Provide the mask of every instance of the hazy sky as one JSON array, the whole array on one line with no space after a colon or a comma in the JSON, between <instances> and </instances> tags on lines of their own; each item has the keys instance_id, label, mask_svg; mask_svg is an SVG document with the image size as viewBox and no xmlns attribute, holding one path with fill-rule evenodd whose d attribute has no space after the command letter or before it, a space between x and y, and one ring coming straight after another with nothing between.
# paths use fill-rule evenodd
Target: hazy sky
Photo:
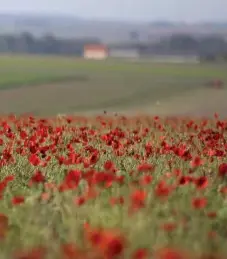
<instances>
[{"instance_id":1,"label":"hazy sky","mask_svg":"<svg viewBox=\"0 0 227 259\"><path fill-rule=\"evenodd\" d=\"M227 20L227 0L0 0L0 13L5 12L11 12L15 13L22 12L50 13L59 14L67 14L87 18L100 18L132 20L163 20L186 21L192 22L195 21L222 21Z\"/></svg>"}]
</instances>

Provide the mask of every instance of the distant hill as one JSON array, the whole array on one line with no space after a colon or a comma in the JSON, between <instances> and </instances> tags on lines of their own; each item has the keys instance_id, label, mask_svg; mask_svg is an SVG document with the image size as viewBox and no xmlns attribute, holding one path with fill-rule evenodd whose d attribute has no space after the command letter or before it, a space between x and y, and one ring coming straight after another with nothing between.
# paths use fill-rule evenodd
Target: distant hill
<instances>
[{"instance_id":1,"label":"distant hill","mask_svg":"<svg viewBox=\"0 0 227 259\"><path fill-rule=\"evenodd\" d=\"M155 41L161 37L176 33L188 33L197 36L208 34L216 34L221 35L227 38L227 23L202 23L198 24L174 23L164 21L150 22L134 22L112 21L86 20L81 18L64 16L42 15L34 15L32 14L28 15L0 14L0 34L5 33L13 33L30 32L37 37L49 33L58 36L56 37L71 38L97 37L106 42L115 42L128 41L132 32L136 32L139 36L138 40L145 41Z\"/></svg>"}]
</instances>

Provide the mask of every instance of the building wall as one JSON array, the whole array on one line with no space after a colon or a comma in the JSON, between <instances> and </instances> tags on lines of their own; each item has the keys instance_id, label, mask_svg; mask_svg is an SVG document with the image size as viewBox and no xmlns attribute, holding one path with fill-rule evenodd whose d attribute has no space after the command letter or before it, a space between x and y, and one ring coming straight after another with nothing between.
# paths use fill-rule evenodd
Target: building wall
<instances>
[{"instance_id":1,"label":"building wall","mask_svg":"<svg viewBox=\"0 0 227 259\"><path fill-rule=\"evenodd\" d=\"M86 49L88 50L85 50L84 54L84 58L89 59L97 59L101 60L102 59L106 59L108 55L107 54L105 50L92 50Z\"/></svg>"},{"instance_id":2,"label":"building wall","mask_svg":"<svg viewBox=\"0 0 227 259\"><path fill-rule=\"evenodd\" d=\"M110 57L117 58L138 58L140 57L139 53L137 49L110 49L109 54Z\"/></svg>"},{"instance_id":3,"label":"building wall","mask_svg":"<svg viewBox=\"0 0 227 259\"><path fill-rule=\"evenodd\" d=\"M199 57L195 56L189 56L173 55L153 55L149 57L150 60L154 62L175 63L199 63Z\"/></svg>"}]
</instances>

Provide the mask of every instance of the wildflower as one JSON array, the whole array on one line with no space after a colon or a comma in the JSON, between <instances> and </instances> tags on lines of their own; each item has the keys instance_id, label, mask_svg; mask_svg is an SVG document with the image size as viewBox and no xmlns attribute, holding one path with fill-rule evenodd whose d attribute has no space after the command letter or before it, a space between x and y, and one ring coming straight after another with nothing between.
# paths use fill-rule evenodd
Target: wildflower
<instances>
[{"instance_id":1,"label":"wildflower","mask_svg":"<svg viewBox=\"0 0 227 259\"><path fill-rule=\"evenodd\" d=\"M194 182L195 184L198 189L205 189L208 185L208 181L207 177L203 176L200 177L195 179Z\"/></svg>"},{"instance_id":2,"label":"wildflower","mask_svg":"<svg viewBox=\"0 0 227 259\"><path fill-rule=\"evenodd\" d=\"M138 171L141 172L152 172L154 170L154 166L150 164L146 163L142 163L144 164L140 164L137 168Z\"/></svg>"},{"instance_id":3,"label":"wildflower","mask_svg":"<svg viewBox=\"0 0 227 259\"><path fill-rule=\"evenodd\" d=\"M102 256L107 259L111 259L121 255L123 255L124 250L126 245L126 241L124 237L117 231L112 230L98 229L91 228L88 224L85 224L84 231L85 229L85 237L86 239L95 251L96 251Z\"/></svg>"},{"instance_id":4,"label":"wildflower","mask_svg":"<svg viewBox=\"0 0 227 259\"><path fill-rule=\"evenodd\" d=\"M29 162L34 166L37 166L41 164L41 160L39 158L36 154L32 154L29 158Z\"/></svg>"},{"instance_id":5,"label":"wildflower","mask_svg":"<svg viewBox=\"0 0 227 259\"><path fill-rule=\"evenodd\" d=\"M76 197L74 200L74 203L79 206L83 205L84 204L86 200L85 201L85 197L81 196L80 197Z\"/></svg>"},{"instance_id":6,"label":"wildflower","mask_svg":"<svg viewBox=\"0 0 227 259\"><path fill-rule=\"evenodd\" d=\"M23 196L14 196L12 200L12 204L15 205L19 205L25 202L23 201L25 200Z\"/></svg>"},{"instance_id":7,"label":"wildflower","mask_svg":"<svg viewBox=\"0 0 227 259\"><path fill-rule=\"evenodd\" d=\"M143 186L147 185L151 183L153 178L151 175L145 175L143 176L142 176L140 180L140 184Z\"/></svg>"},{"instance_id":8,"label":"wildflower","mask_svg":"<svg viewBox=\"0 0 227 259\"><path fill-rule=\"evenodd\" d=\"M192 200L192 204L193 208L198 209L202 209L206 207L207 203L207 199L203 197L204 198L193 198Z\"/></svg>"},{"instance_id":9,"label":"wildflower","mask_svg":"<svg viewBox=\"0 0 227 259\"><path fill-rule=\"evenodd\" d=\"M44 183L45 181L45 177L42 173L41 171L36 171L35 173L31 178L30 182L31 184L35 183L39 184L37 183Z\"/></svg>"},{"instance_id":10,"label":"wildflower","mask_svg":"<svg viewBox=\"0 0 227 259\"><path fill-rule=\"evenodd\" d=\"M157 259L189 259L189 257L183 252L179 249L179 250L174 248L170 248L166 247L168 248L162 248L155 252L154 258Z\"/></svg>"},{"instance_id":11,"label":"wildflower","mask_svg":"<svg viewBox=\"0 0 227 259\"><path fill-rule=\"evenodd\" d=\"M112 171L114 168L114 163L113 162L108 160L109 161L106 161L104 165L104 169L107 171Z\"/></svg>"},{"instance_id":12,"label":"wildflower","mask_svg":"<svg viewBox=\"0 0 227 259\"><path fill-rule=\"evenodd\" d=\"M218 175L221 177L225 177L223 176L227 175L227 163L223 163L219 165Z\"/></svg>"},{"instance_id":13,"label":"wildflower","mask_svg":"<svg viewBox=\"0 0 227 259\"><path fill-rule=\"evenodd\" d=\"M202 165L203 165L204 162L203 161L199 156L195 156L197 157L194 157L190 164L191 164L192 167L195 168L193 167L198 167Z\"/></svg>"},{"instance_id":14,"label":"wildflower","mask_svg":"<svg viewBox=\"0 0 227 259\"><path fill-rule=\"evenodd\" d=\"M145 248L142 248L138 249L133 253L132 258L133 259L145 259L149 257L149 253L147 249Z\"/></svg>"},{"instance_id":15,"label":"wildflower","mask_svg":"<svg viewBox=\"0 0 227 259\"><path fill-rule=\"evenodd\" d=\"M136 190L132 193L131 198L131 204L133 205L131 205L133 209L137 209L141 208L145 206L145 200L147 196L147 193L143 190Z\"/></svg>"},{"instance_id":16,"label":"wildflower","mask_svg":"<svg viewBox=\"0 0 227 259\"><path fill-rule=\"evenodd\" d=\"M177 226L176 223L170 222L166 223L164 223L161 227L164 231L169 232L171 232L176 229Z\"/></svg>"}]
</instances>

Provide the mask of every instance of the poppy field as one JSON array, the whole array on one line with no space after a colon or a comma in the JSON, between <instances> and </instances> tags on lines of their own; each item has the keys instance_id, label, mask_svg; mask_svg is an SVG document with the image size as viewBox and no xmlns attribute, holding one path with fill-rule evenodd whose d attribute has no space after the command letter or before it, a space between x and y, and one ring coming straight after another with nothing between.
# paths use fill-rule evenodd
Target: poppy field
<instances>
[{"instance_id":1,"label":"poppy field","mask_svg":"<svg viewBox=\"0 0 227 259\"><path fill-rule=\"evenodd\" d=\"M1 117L0 125L0 258L31 259L51 258L58 259L113 259L118 258L147 259L207 259L226 258L227 250L226 244L227 238L227 122L215 114L213 118L195 119L183 117L133 116L112 116L105 115L94 117L64 116L44 119L30 116L13 116Z\"/></svg>"}]
</instances>

